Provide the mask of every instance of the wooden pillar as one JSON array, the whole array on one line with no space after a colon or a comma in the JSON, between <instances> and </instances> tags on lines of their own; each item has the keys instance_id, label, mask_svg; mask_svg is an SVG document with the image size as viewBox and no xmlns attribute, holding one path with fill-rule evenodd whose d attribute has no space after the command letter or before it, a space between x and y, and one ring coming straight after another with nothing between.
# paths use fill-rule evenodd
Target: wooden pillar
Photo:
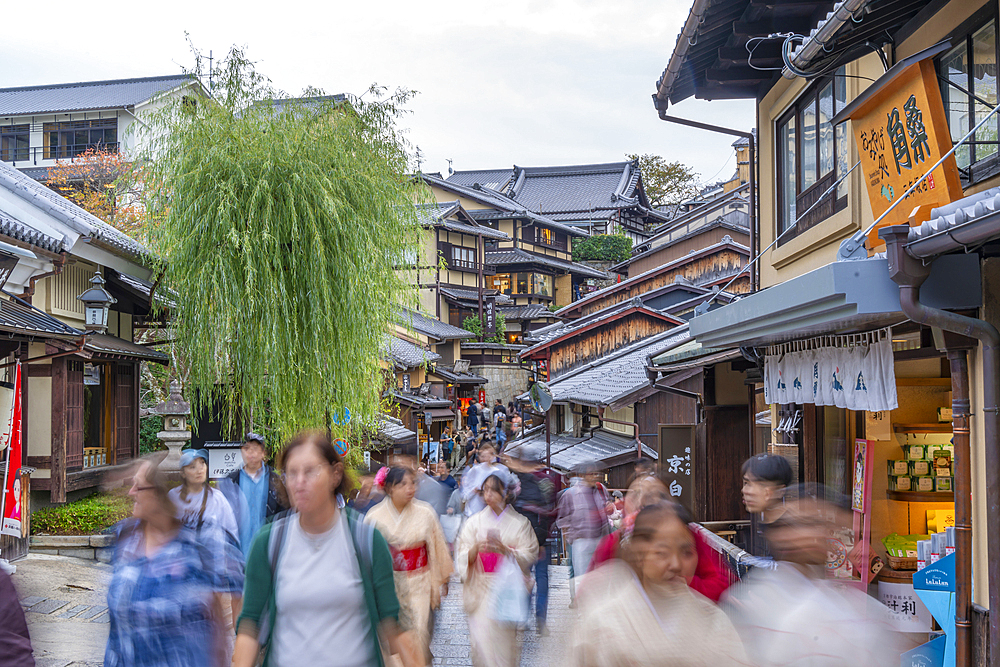
<instances>
[{"instance_id":1,"label":"wooden pillar","mask_svg":"<svg viewBox=\"0 0 1000 667\"><path fill-rule=\"evenodd\" d=\"M51 463L50 498L53 503L64 503L67 499L67 480L66 476L67 436L66 409L67 387L67 357L60 357L52 360L51 428L52 443L51 450Z\"/></svg>"}]
</instances>

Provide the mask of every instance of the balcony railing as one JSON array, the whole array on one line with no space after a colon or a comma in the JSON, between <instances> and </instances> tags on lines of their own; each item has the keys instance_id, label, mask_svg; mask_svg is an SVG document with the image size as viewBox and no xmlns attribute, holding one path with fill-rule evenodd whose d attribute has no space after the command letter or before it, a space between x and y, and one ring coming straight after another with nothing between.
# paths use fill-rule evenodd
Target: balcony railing
<instances>
[{"instance_id":1,"label":"balcony railing","mask_svg":"<svg viewBox=\"0 0 1000 667\"><path fill-rule=\"evenodd\" d=\"M17 167L37 166L43 161L72 159L81 155L89 149L98 149L111 153L117 153L121 144L117 143L85 144L44 147L40 146L13 149L0 151L0 161L8 162Z\"/></svg>"},{"instance_id":2,"label":"balcony railing","mask_svg":"<svg viewBox=\"0 0 1000 667\"><path fill-rule=\"evenodd\" d=\"M452 258L448 263L450 269L473 272L478 272L480 267L479 263L473 261L461 260ZM492 265L487 265L485 264L482 266L484 275L496 275L496 267Z\"/></svg>"}]
</instances>

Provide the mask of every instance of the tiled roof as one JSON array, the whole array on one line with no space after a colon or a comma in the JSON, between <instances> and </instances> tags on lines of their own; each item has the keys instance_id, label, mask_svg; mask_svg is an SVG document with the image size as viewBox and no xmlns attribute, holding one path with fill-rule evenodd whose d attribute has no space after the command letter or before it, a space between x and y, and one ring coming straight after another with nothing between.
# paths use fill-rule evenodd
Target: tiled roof
<instances>
[{"instance_id":1,"label":"tiled roof","mask_svg":"<svg viewBox=\"0 0 1000 667\"><path fill-rule=\"evenodd\" d=\"M543 225L577 236L587 236L586 232L566 225L527 209L521 204L498 192L485 188L468 187L433 174L422 174L422 178L431 186L438 187L453 193L491 207L497 211L509 213L505 216L498 216L492 211L469 212L472 217L479 219L487 219L501 217L511 217L526 218Z\"/></svg>"},{"instance_id":2,"label":"tiled roof","mask_svg":"<svg viewBox=\"0 0 1000 667\"><path fill-rule=\"evenodd\" d=\"M83 332L67 325L55 318L43 312L15 300L0 300L0 331L10 334L31 335L50 335L54 337L79 338Z\"/></svg>"},{"instance_id":3,"label":"tiled roof","mask_svg":"<svg viewBox=\"0 0 1000 667\"><path fill-rule=\"evenodd\" d=\"M0 233L10 238L56 253L64 249L63 239L54 237L37 230L0 211Z\"/></svg>"},{"instance_id":4,"label":"tiled roof","mask_svg":"<svg viewBox=\"0 0 1000 667\"><path fill-rule=\"evenodd\" d=\"M626 454L637 454L637 447L635 439L626 435L598 429L594 431L587 437L573 437L567 434L551 435L548 446L551 453L551 466L565 472L573 472L582 464L596 462L602 463ZM546 447L546 436L544 432L508 443L505 453L515 457L523 448L531 448L544 452ZM642 447L643 455L655 460L658 456L655 450L644 444Z\"/></svg>"},{"instance_id":5,"label":"tiled roof","mask_svg":"<svg viewBox=\"0 0 1000 667\"><path fill-rule=\"evenodd\" d=\"M629 311L643 312L648 317L672 321L675 325L681 324L681 320L660 311L645 307L640 297L636 297L582 318L568 322L550 326L537 330L530 335L530 340L539 342L521 354L526 357L545 347L559 339L568 337L582 330L600 324L616 320L629 314Z\"/></svg>"},{"instance_id":6,"label":"tiled roof","mask_svg":"<svg viewBox=\"0 0 1000 667\"><path fill-rule=\"evenodd\" d=\"M513 352L518 352L527 348L527 346L518 344L504 344L488 342L468 341L463 341L461 344L461 349L484 349L501 350Z\"/></svg>"},{"instance_id":7,"label":"tiled roof","mask_svg":"<svg viewBox=\"0 0 1000 667\"><path fill-rule=\"evenodd\" d=\"M402 368L410 368L419 366L425 363L430 363L440 360L441 356L436 353L424 349L410 342L394 336L387 336L386 346L390 357L395 364Z\"/></svg>"},{"instance_id":8,"label":"tiled roof","mask_svg":"<svg viewBox=\"0 0 1000 667\"><path fill-rule=\"evenodd\" d=\"M404 426L400 420L388 415L382 415L379 419L377 433L378 439L394 444L404 444L410 441L416 442L417 434Z\"/></svg>"},{"instance_id":9,"label":"tiled roof","mask_svg":"<svg viewBox=\"0 0 1000 667\"><path fill-rule=\"evenodd\" d=\"M554 314L545 304L530 304L518 306L506 306L498 308L504 314L506 321L519 321L541 319L556 319Z\"/></svg>"},{"instance_id":10,"label":"tiled roof","mask_svg":"<svg viewBox=\"0 0 1000 667\"><path fill-rule=\"evenodd\" d=\"M570 235L580 237L589 235L583 229L570 225L564 224L549 216L542 216L524 209L514 212L506 212L488 209L474 209L469 212L470 216L479 221L508 219L512 217L519 217Z\"/></svg>"},{"instance_id":11,"label":"tiled roof","mask_svg":"<svg viewBox=\"0 0 1000 667\"><path fill-rule=\"evenodd\" d=\"M96 353L119 357L143 359L164 364L168 364L170 360L169 356L148 346L143 346L114 336L103 334L87 334L85 349Z\"/></svg>"},{"instance_id":12,"label":"tiled roof","mask_svg":"<svg viewBox=\"0 0 1000 667\"><path fill-rule=\"evenodd\" d=\"M574 403L600 407L607 406L649 384L646 368L648 356L689 337L687 324L638 342L633 343L550 382L549 386L555 402Z\"/></svg>"},{"instance_id":13,"label":"tiled roof","mask_svg":"<svg viewBox=\"0 0 1000 667\"><path fill-rule=\"evenodd\" d=\"M448 366L436 365L433 370L432 373L449 382L456 384L484 384L488 383L488 379L482 376L472 373L456 373L453 366Z\"/></svg>"},{"instance_id":14,"label":"tiled roof","mask_svg":"<svg viewBox=\"0 0 1000 667\"><path fill-rule=\"evenodd\" d=\"M478 302L478 291L474 290L449 287L443 287L439 290L445 297L457 301ZM514 301L508 296L495 290L484 290L484 298L487 296L494 296L496 305L510 304Z\"/></svg>"},{"instance_id":15,"label":"tiled roof","mask_svg":"<svg viewBox=\"0 0 1000 667\"><path fill-rule=\"evenodd\" d=\"M557 315L567 315L570 311L603 298L612 293L619 290L626 290L638 283L649 278L655 274L669 271L692 261L699 256L703 256L727 247L745 251L749 258L749 248L730 239L729 241L722 241L662 265L655 267L635 276L592 292L557 311Z\"/></svg>"},{"instance_id":16,"label":"tiled roof","mask_svg":"<svg viewBox=\"0 0 1000 667\"><path fill-rule=\"evenodd\" d=\"M405 326L411 327L416 331L441 341L457 339L474 338L475 334L467 330L449 324L435 318L429 317L421 313L405 308L399 308L399 320Z\"/></svg>"},{"instance_id":17,"label":"tiled roof","mask_svg":"<svg viewBox=\"0 0 1000 667\"><path fill-rule=\"evenodd\" d=\"M94 242L107 246L121 254L133 258L148 256L149 252L144 246L117 229L6 163L0 162L0 185L28 202L55 217L78 233Z\"/></svg>"},{"instance_id":18,"label":"tiled roof","mask_svg":"<svg viewBox=\"0 0 1000 667\"><path fill-rule=\"evenodd\" d=\"M571 273L588 277L602 279L609 279L609 273L578 263L560 260L548 256L536 255L517 248L507 250L489 251L485 252L485 262L490 265L501 266L521 264L539 264Z\"/></svg>"},{"instance_id":19,"label":"tiled roof","mask_svg":"<svg viewBox=\"0 0 1000 667\"><path fill-rule=\"evenodd\" d=\"M510 180L514 170L509 168L507 169L496 169L478 170L456 171L447 177L448 182L455 183L468 187L472 187L477 183L484 187L500 192L505 190Z\"/></svg>"},{"instance_id":20,"label":"tiled roof","mask_svg":"<svg viewBox=\"0 0 1000 667\"><path fill-rule=\"evenodd\" d=\"M452 406L451 400L441 398L430 394L422 396L414 393L405 393L398 390L386 391L383 397L391 397L394 402L409 405L420 409L427 408L448 408Z\"/></svg>"},{"instance_id":21,"label":"tiled roof","mask_svg":"<svg viewBox=\"0 0 1000 667\"><path fill-rule=\"evenodd\" d=\"M642 203L636 197L636 188L640 173L635 162L617 162L602 164L527 168L515 166L512 182L505 193L522 205L544 214L554 213L594 211L600 209L618 209L625 205Z\"/></svg>"},{"instance_id":22,"label":"tiled roof","mask_svg":"<svg viewBox=\"0 0 1000 667\"><path fill-rule=\"evenodd\" d=\"M58 84L0 89L0 116L62 112L133 107L158 95L195 80L190 75L176 75L165 76Z\"/></svg>"},{"instance_id":23,"label":"tiled roof","mask_svg":"<svg viewBox=\"0 0 1000 667\"><path fill-rule=\"evenodd\" d=\"M1000 237L1000 187L995 187L932 210L930 219L916 227L910 227L907 243L907 251L916 257L923 258L977 246L985 242Z\"/></svg>"},{"instance_id":24,"label":"tiled roof","mask_svg":"<svg viewBox=\"0 0 1000 667\"><path fill-rule=\"evenodd\" d=\"M511 238L505 233L486 226L468 224L450 217L463 210L457 200L453 202L444 202L433 204L421 204L416 206L419 223L426 227L440 227L454 232L475 235L481 235L486 238L501 240L507 240Z\"/></svg>"}]
</instances>

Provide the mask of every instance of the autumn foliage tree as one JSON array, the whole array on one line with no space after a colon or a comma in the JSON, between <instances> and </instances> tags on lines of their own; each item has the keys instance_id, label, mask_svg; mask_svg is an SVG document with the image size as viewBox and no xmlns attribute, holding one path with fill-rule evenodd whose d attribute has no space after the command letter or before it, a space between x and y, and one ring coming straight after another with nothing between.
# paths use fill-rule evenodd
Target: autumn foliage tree
<instances>
[{"instance_id":1,"label":"autumn foliage tree","mask_svg":"<svg viewBox=\"0 0 1000 667\"><path fill-rule=\"evenodd\" d=\"M55 166L49 168L47 186L92 214L133 238L144 242L146 216L141 197L145 173L139 163L128 159L119 152L97 145L70 159L58 160Z\"/></svg>"},{"instance_id":2,"label":"autumn foliage tree","mask_svg":"<svg viewBox=\"0 0 1000 667\"><path fill-rule=\"evenodd\" d=\"M659 207L676 205L698 195L698 174L690 167L679 161L669 162L661 156L652 154L629 154L626 159L633 161L637 160L642 173L642 178L647 198L653 207Z\"/></svg>"}]
</instances>

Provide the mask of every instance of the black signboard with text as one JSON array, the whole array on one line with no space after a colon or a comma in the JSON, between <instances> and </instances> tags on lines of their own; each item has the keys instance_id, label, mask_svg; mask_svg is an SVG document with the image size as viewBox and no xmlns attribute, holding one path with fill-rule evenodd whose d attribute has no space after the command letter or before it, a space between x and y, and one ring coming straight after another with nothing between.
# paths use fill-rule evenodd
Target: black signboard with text
<instances>
[{"instance_id":1,"label":"black signboard with text","mask_svg":"<svg viewBox=\"0 0 1000 667\"><path fill-rule=\"evenodd\" d=\"M661 478L667 486L671 499L677 501L690 511L694 511L694 490L695 478L693 474L695 433L695 425L660 425L660 448L658 464Z\"/></svg>"},{"instance_id":2,"label":"black signboard with text","mask_svg":"<svg viewBox=\"0 0 1000 667\"><path fill-rule=\"evenodd\" d=\"M484 334L494 334L496 331L496 314L495 297L488 297L484 299L483 328Z\"/></svg>"}]
</instances>

